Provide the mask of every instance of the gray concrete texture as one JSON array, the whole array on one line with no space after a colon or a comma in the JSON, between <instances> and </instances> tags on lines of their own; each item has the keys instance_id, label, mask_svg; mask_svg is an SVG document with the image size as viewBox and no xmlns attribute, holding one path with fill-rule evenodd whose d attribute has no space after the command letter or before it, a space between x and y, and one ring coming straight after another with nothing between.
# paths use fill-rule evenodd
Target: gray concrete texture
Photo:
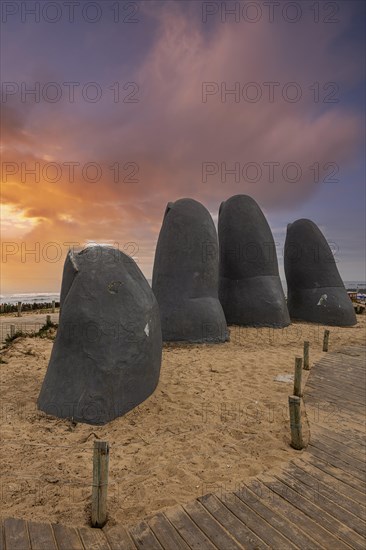
<instances>
[{"instance_id":1,"label":"gray concrete texture","mask_svg":"<svg viewBox=\"0 0 366 550\"><path fill-rule=\"evenodd\" d=\"M285 269L288 291L288 308L292 319L337 326L351 326L357 323L353 305L348 295L341 278L332 252L323 234L315 223L307 219L300 219L288 225L285 246Z\"/></svg>"},{"instance_id":2,"label":"gray concrete texture","mask_svg":"<svg viewBox=\"0 0 366 550\"><path fill-rule=\"evenodd\" d=\"M130 257L111 247L91 246L78 253L69 252L64 267L61 295L61 309L58 330L49 364L38 399L38 407L48 414L62 418L70 418L75 421L98 425L104 424L125 413L145 400L155 389L159 379L162 351L162 340L158 305L149 284L136 264Z\"/></svg>"}]
</instances>

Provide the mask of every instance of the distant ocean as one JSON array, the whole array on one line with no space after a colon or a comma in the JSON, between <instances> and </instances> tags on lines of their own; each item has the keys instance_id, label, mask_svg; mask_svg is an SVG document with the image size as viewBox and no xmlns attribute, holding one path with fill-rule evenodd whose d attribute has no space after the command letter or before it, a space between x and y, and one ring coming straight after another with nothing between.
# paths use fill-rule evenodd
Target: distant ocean
<instances>
[{"instance_id":1,"label":"distant ocean","mask_svg":"<svg viewBox=\"0 0 366 550\"><path fill-rule=\"evenodd\" d=\"M19 301L23 303L45 303L45 302L49 303L53 301L59 301L60 293L20 293L18 294L0 295L0 302L2 303L15 304Z\"/></svg>"},{"instance_id":2,"label":"distant ocean","mask_svg":"<svg viewBox=\"0 0 366 550\"><path fill-rule=\"evenodd\" d=\"M0 303L16 304L19 300L23 303L42 303L46 302L49 303L53 301L59 301L60 297L60 293L20 293L17 294L0 295ZM344 281L345 287L348 289L353 289L366 290L366 281ZM287 294L287 288L286 281L282 281L283 286L285 294ZM148 279L149 284L151 285L151 279Z\"/></svg>"}]
</instances>

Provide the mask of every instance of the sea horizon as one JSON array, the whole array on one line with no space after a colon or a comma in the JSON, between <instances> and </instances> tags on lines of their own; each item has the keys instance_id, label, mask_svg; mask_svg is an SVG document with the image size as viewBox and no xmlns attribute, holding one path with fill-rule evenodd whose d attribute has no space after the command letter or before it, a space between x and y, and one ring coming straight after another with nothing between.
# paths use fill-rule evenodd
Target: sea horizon
<instances>
[{"instance_id":1,"label":"sea horizon","mask_svg":"<svg viewBox=\"0 0 366 550\"><path fill-rule=\"evenodd\" d=\"M0 303L15 304L19 301L23 303L46 303L54 301L59 301L60 297L60 292L39 292L25 293L18 292L20 293L6 294L0 294ZM344 284L347 290L355 289L364 290L366 289L366 281L358 280L352 280L350 281L344 281ZM281 281L285 294L287 294L287 288L286 281L282 280ZM151 286L152 281L151 279L147 279L147 280Z\"/></svg>"}]
</instances>

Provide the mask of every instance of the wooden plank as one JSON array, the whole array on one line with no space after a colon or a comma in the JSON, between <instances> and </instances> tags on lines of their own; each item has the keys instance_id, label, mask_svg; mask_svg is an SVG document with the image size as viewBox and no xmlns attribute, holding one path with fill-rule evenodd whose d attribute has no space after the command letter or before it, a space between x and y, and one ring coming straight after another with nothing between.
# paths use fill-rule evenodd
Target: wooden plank
<instances>
[{"instance_id":1,"label":"wooden plank","mask_svg":"<svg viewBox=\"0 0 366 550\"><path fill-rule=\"evenodd\" d=\"M360 444L366 447L366 434L364 429L360 430L357 428L352 426L352 430L341 427L339 428L338 432L352 438Z\"/></svg>"},{"instance_id":2,"label":"wooden plank","mask_svg":"<svg viewBox=\"0 0 366 550\"><path fill-rule=\"evenodd\" d=\"M349 546L339 538L339 533L340 529L338 523L332 517L325 513L317 506L294 491L277 477L276 481L272 481L270 482L263 480L263 483L286 500L292 505L303 512L307 516L324 529L328 531L327 538L332 537L336 537L337 542L335 547L338 550L349 550ZM333 548L333 546L328 546L328 548Z\"/></svg>"},{"instance_id":3,"label":"wooden plank","mask_svg":"<svg viewBox=\"0 0 366 550\"><path fill-rule=\"evenodd\" d=\"M353 476L357 480L358 486L361 490L365 490L365 483L362 478L362 473L355 470L346 463L338 458L333 456L328 453L321 450L318 446L314 446L310 443L307 449L309 453L313 454L316 457L321 459L335 467L343 470Z\"/></svg>"},{"instance_id":4,"label":"wooden plank","mask_svg":"<svg viewBox=\"0 0 366 550\"><path fill-rule=\"evenodd\" d=\"M323 378L320 380L313 380L307 383L307 393L310 389L322 391L322 393L330 397L334 400L346 406L349 404L357 404L360 408L365 406L365 397L366 395L364 391L360 391L352 390L352 385L342 384L341 381L337 383L333 380L327 380Z\"/></svg>"},{"instance_id":5,"label":"wooden plank","mask_svg":"<svg viewBox=\"0 0 366 550\"><path fill-rule=\"evenodd\" d=\"M31 548L35 550L57 550L57 546L50 523L42 523L30 521L28 523L29 539L30 537Z\"/></svg>"},{"instance_id":6,"label":"wooden plank","mask_svg":"<svg viewBox=\"0 0 366 550\"><path fill-rule=\"evenodd\" d=\"M148 524L144 520L138 524L134 526L129 530L137 548L139 549L158 550L162 550L162 547L151 530Z\"/></svg>"},{"instance_id":7,"label":"wooden plank","mask_svg":"<svg viewBox=\"0 0 366 550\"><path fill-rule=\"evenodd\" d=\"M287 539L265 521L255 512L240 500L237 496L233 494L233 498L225 498L220 497L220 499L226 507L263 540L267 544L271 547L277 548L281 548L281 550L289 549L293 549L294 545Z\"/></svg>"},{"instance_id":8,"label":"wooden plank","mask_svg":"<svg viewBox=\"0 0 366 550\"><path fill-rule=\"evenodd\" d=\"M136 550L136 547L126 529L121 525L117 525L110 527L108 525L103 528L104 535L105 534L111 549L112 550Z\"/></svg>"},{"instance_id":9,"label":"wooden plank","mask_svg":"<svg viewBox=\"0 0 366 550\"><path fill-rule=\"evenodd\" d=\"M268 546L232 513L228 510L216 496L210 494L201 497L198 499L201 503L221 525L223 525L238 542L245 548L249 550L264 550L268 548Z\"/></svg>"},{"instance_id":10,"label":"wooden plank","mask_svg":"<svg viewBox=\"0 0 366 550\"><path fill-rule=\"evenodd\" d=\"M288 472L298 481L317 491L320 495L325 497L329 500L334 502L338 506L340 506L350 513L357 517L360 527L363 526L363 533L365 532L366 524L366 508L350 499L336 490L336 484L327 485L323 483L317 478L293 464L285 470ZM355 530L359 532L357 528Z\"/></svg>"},{"instance_id":11,"label":"wooden plank","mask_svg":"<svg viewBox=\"0 0 366 550\"><path fill-rule=\"evenodd\" d=\"M235 492L236 495L259 515L282 534L297 547L304 548L309 548L313 545L313 541L297 527L297 524L290 521L284 516L277 512L274 505L271 507L268 502L264 503L255 492L251 491L248 485L243 484L238 492Z\"/></svg>"},{"instance_id":12,"label":"wooden plank","mask_svg":"<svg viewBox=\"0 0 366 550\"><path fill-rule=\"evenodd\" d=\"M344 443L331 438L325 430L321 429L316 431L316 434L312 437L312 441L316 441L325 442L329 448L333 447L338 450L343 454L341 455L346 455L358 461L363 465L366 463L366 450L362 452L358 451ZM365 467L363 471L366 471Z\"/></svg>"},{"instance_id":13,"label":"wooden plank","mask_svg":"<svg viewBox=\"0 0 366 550\"><path fill-rule=\"evenodd\" d=\"M337 536L356 550L365 550L365 538L353 529L361 523L356 517L339 507L333 502L330 501L313 490L298 482L287 473L283 472L276 477L294 491L298 495L305 499L318 510L318 521L327 522ZM319 514L320 510L322 514Z\"/></svg>"},{"instance_id":14,"label":"wooden plank","mask_svg":"<svg viewBox=\"0 0 366 550\"><path fill-rule=\"evenodd\" d=\"M340 361L335 359L329 359L328 361L319 363L319 364L313 374L313 376L334 375L335 378L340 378L343 376L345 380L357 378L359 382L363 381L365 377L365 373L361 366L357 364L346 364L342 365Z\"/></svg>"},{"instance_id":15,"label":"wooden plank","mask_svg":"<svg viewBox=\"0 0 366 550\"><path fill-rule=\"evenodd\" d=\"M334 476L317 467L312 463L308 461L300 460L302 461L293 462L303 470L313 476L315 479L319 480L327 486L334 488L337 492L344 495L348 498L360 505L362 510L365 509L366 511L365 502L365 494L355 489L344 481L338 479Z\"/></svg>"},{"instance_id":16,"label":"wooden plank","mask_svg":"<svg viewBox=\"0 0 366 550\"><path fill-rule=\"evenodd\" d=\"M163 548L167 549L172 548L179 550L189 550L189 547L184 540L175 529L162 513L159 513L149 520L149 525L155 536Z\"/></svg>"},{"instance_id":17,"label":"wooden plank","mask_svg":"<svg viewBox=\"0 0 366 550\"><path fill-rule=\"evenodd\" d=\"M5 542L5 548L11 550L30 550L31 547L28 535L26 520L11 518L7 518L4 520Z\"/></svg>"},{"instance_id":18,"label":"wooden plank","mask_svg":"<svg viewBox=\"0 0 366 550\"><path fill-rule=\"evenodd\" d=\"M304 400L311 417L312 414L316 414L318 418L313 421L320 425L325 424L327 428L336 429L339 427L341 421L347 421L349 424L351 429L357 429L362 431L364 429L363 420L358 414L355 414L350 410L344 408L340 408L339 404L333 401L325 401L323 391L318 394L308 393L305 394Z\"/></svg>"},{"instance_id":19,"label":"wooden plank","mask_svg":"<svg viewBox=\"0 0 366 550\"><path fill-rule=\"evenodd\" d=\"M364 463L347 455L339 448L339 444L335 443L329 445L327 441L321 440L317 437L313 436L310 441L310 445L319 449L327 453L332 456L341 460L354 470L358 475L362 481L366 479L365 472L366 474L366 468Z\"/></svg>"},{"instance_id":20,"label":"wooden plank","mask_svg":"<svg viewBox=\"0 0 366 550\"><path fill-rule=\"evenodd\" d=\"M84 549L78 534L75 528L65 526L61 524L52 524L53 533L59 550L84 550Z\"/></svg>"},{"instance_id":21,"label":"wooden plank","mask_svg":"<svg viewBox=\"0 0 366 550\"><path fill-rule=\"evenodd\" d=\"M315 369L310 378L318 380L321 378L332 380L339 381L343 379L344 383L351 386L355 383L354 390L356 391L360 391L362 392L364 388L363 384L366 380L365 373L358 369L346 369L336 364L337 365L329 365L328 367L320 366Z\"/></svg>"},{"instance_id":22,"label":"wooden plank","mask_svg":"<svg viewBox=\"0 0 366 550\"><path fill-rule=\"evenodd\" d=\"M339 539L335 538L332 534L299 509L295 507L278 493L274 492L269 485L267 486L257 479L248 483L249 488L256 494L258 492L265 501L269 501L277 511L287 518L293 523L299 526L303 532L307 534L309 538L314 540L316 542L308 548L322 548L326 549L333 548L338 548Z\"/></svg>"},{"instance_id":23,"label":"wooden plank","mask_svg":"<svg viewBox=\"0 0 366 550\"><path fill-rule=\"evenodd\" d=\"M221 548L224 550L239 550L242 548L238 544L229 534L214 518L202 505L199 501L194 501L184 505L185 511L201 530L217 548Z\"/></svg>"},{"instance_id":24,"label":"wooden plank","mask_svg":"<svg viewBox=\"0 0 366 550\"><path fill-rule=\"evenodd\" d=\"M343 482L359 492L362 497L365 492L365 487L360 486L360 482L355 478L348 472L329 463L325 460L316 456L315 454L311 454L311 455L307 457L307 462L317 468Z\"/></svg>"},{"instance_id":25,"label":"wooden plank","mask_svg":"<svg viewBox=\"0 0 366 550\"><path fill-rule=\"evenodd\" d=\"M348 372L348 370L354 371L355 370L362 370L364 362L364 358L360 355L351 355L344 353L338 352L331 356L323 357L319 363L319 367L323 368L330 365L330 368L333 369L334 365L339 368L334 370L341 372Z\"/></svg>"},{"instance_id":26,"label":"wooden plank","mask_svg":"<svg viewBox=\"0 0 366 550\"><path fill-rule=\"evenodd\" d=\"M365 397L365 390L363 381L357 375L354 378L343 373L341 377L331 374L318 372L315 376L311 378L308 382L315 387L321 386L329 389L326 395L336 395L342 388L342 381L345 392L341 395L342 399L350 400L350 395L361 402Z\"/></svg>"},{"instance_id":27,"label":"wooden plank","mask_svg":"<svg viewBox=\"0 0 366 550\"><path fill-rule=\"evenodd\" d=\"M342 416L346 414L349 416L356 415L352 420L352 422L360 426L364 420L362 416L364 411L365 406L357 402L353 398L349 400L340 397L331 392L330 389L319 385L316 388L309 384L305 389L305 400L307 401L314 400L325 404L329 407L332 406L335 414Z\"/></svg>"},{"instance_id":28,"label":"wooden plank","mask_svg":"<svg viewBox=\"0 0 366 550\"><path fill-rule=\"evenodd\" d=\"M337 384L334 381L330 382L331 381L321 380L312 380L307 383L305 390L306 394L321 394L323 401L328 400L334 401L343 407L349 407L354 406L356 410L359 410L365 406L365 395L359 393L361 392L352 391L350 386Z\"/></svg>"},{"instance_id":29,"label":"wooden plank","mask_svg":"<svg viewBox=\"0 0 366 550\"><path fill-rule=\"evenodd\" d=\"M331 439L342 443L352 450L356 450L364 456L365 456L366 452L366 445L361 441L355 437L352 438L341 432L342 431L327 430L326 432L328 437ZM322 428L318 428L317 431L321 432L326 431Z\"/></svg>"},{"instance_id":30,"label":"wooden plank","mask_svg":"<svg viewBox=\"0 0 366 550\"><path fill-rule=\"evenodd\" d=\"M166 511L163 513L184 539L190 548L194 549L213 550L216 548L186 513L181 506L177 506L172 509Z\"/></svg>"},{"instance_id":31,"label":"wooden plank","mask_svg":"<svg viewBox=\"0 0 366 550\"><path fill-rule=\"evenodd\" d=\"M104 534L101 529L87 527L83 527L78 529L79 535L84 546L88 550L110 550L110 547Z\"/></svg>"},{"instance_id":32,"label":"wooden plank","mask_svg":"<svg viewBox=\"0 0 366 550\"><path fill-rule=\"evenodd\" d=\"M356 376L353 381L352 377L346 377L343 373L342 378L332 374L321 373L317 373L317 375L310 379L309 384L316 388L320 386L328 389L327 395L340 395L342 399L348 400L352 397L361 404L365 398L365 389L362 381ZM343 386L344 392L340 393Z\"/></svg>"},{"instance_id":33,"label":"wooden plank","mask_svg":"<svg viewBox=\"0 0 366 550\"><path fill-rule=\"evenodd\" d=\"M4 530L4 528L3 521L0 517L0 550L5 550Z\"/></svg>"},{"instance_id":34,"label":"wooden plank","mask_svg":"<svg viewBox=\"0 0 366 550\"><path fill-rule=\"evenodd\" d=\"M331 370L333 370L337 373L346 373L356 371L360 371L360 373L363 373L364 357L355 355L353 356L347 356L347 354L339 353L332 356L322 358L322 359L319 363L319 369L323 369L327 367ZM338 367L335 370L334 366Z\"/></svg>"}]
</instances>

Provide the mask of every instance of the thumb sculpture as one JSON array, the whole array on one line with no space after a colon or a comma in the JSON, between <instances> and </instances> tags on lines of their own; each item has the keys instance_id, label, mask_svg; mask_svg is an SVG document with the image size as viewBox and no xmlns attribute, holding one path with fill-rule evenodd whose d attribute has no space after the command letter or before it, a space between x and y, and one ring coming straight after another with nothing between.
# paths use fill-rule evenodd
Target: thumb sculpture
<instances>
[{"instance_id":1,"label":"thumb sculpture","mask_svg":"<svg viewBox=\"0 0 366 550\"><path fill-rule=\"evenodd\" d=\"M290 320L283 290L279 275L275 245L271 231L266 219L260 208L253 198L245 195L234 195L220 205L218 228L220 252L219 285L219 296L228 324L247 326L257 326L284 327L290 324Z\"/></svg>"},{"instance_id":2,"label":"thumb sculpture","mask_svg":"<svg viewBox=\"0 0 366 550\"><path fill-rule=\"evenodd\" d=\"M158 305L150 287L140 270L132 259L118 250L110 247L91 246L78 253L69 252L65 262L61 295L61 311L58 332L38 400L38 407L47 414L89 424L102 425L127 412L145 400L156 388L159 378L162 350L162 340Z\"/></svg>"},{"instance_id":3,"label":"thumb sculpture","mask_svg":"<svg viewBox=\"0 0 366 550\"><path fill-rule=\"evenodd\" d=\"M324 324L342 326L350 326L357 323L353 306L340 276L331 250L324 236L316 224L307 219L301 219L287 225L287 233L285 245L285 269L288 291L288 306L291 318L306 321Z\"/></svg>"},{"instance_id":4,"label":"thumb sculpture","mask_svg":"<svg viewBox=\"0 0 366 550\"><path fill-rule=\"evenodd\" d=\"M152 287L160 308L163 341L210 342L222 342L228 339L226 320L218 296L218 247L216 230L209 212L204 206L195 200L186 198L167 205L156 249L153 272Z\"/></svg>"}]
</instances>

